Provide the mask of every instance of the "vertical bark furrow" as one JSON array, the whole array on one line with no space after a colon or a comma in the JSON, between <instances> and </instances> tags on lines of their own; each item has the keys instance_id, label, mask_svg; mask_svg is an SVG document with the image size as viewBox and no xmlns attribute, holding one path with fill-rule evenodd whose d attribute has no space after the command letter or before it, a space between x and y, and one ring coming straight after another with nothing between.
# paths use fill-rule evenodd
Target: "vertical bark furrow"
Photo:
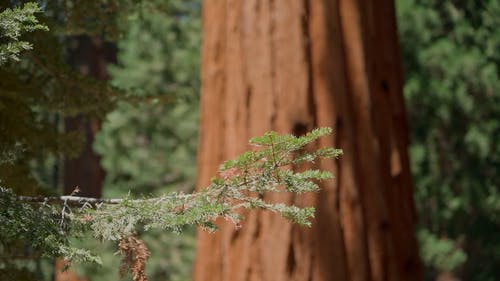
<instances>
[{"instance_id":1,"label":"vertical bark furrow","mask_svg":"<svg viewBox=\"0 0 500 281\"><path fill-rule=\"evenodd\" d=\"M304 55L307 66L307 105L308 112L307 113L310 119L309 130L318 127L317 120L315 112L316 104L314 93L313 74L313 62L311 44L310 28L311 30L310 18L311 14L310 9L310 4L308 0L303 0L302 6L303 4L304 15L302 18L302 30L304 41Z\"/></svg>"},{"instance_id":2,"label":"vertical bark furrow","mask_svg":"<svg viewBox=\"0 0 500 281\"><path fill-rule=\"evenodd\" d=\"M270 38L269 42L270 62L270 82L271 90L272 108L273 108L271 117L270 122L272 130L277 130L277 120L278 111L277 113L278 105L278 99L276 96L277 92L276 85L276 51L277 53L276 46L275 38L276 24L276 0L269 0L269 26L268 33Z\"/></svg>"},{"instance_id":3,"label":"vertical bark furrow","mask_svg":"<svg viewBox=\"0 0 500 281\"><path fill-rule=\"evenodd\" d=\"M414 220L412 216L414 203L411 195L413 191L409 170L402 167L408 167L408 156L406 151L408 144L408 133L407 129L404 102L402 92L402 67L399 59L400 55L396 29L394 3L387 1L383 3L374 3L370 2L373 7L374 20L372 25L374 26L373 37L380 40L373 40L372 58L374 67L372 68L374 96L381 100L382 106L389 109L380 115L379 136L384 135L386 155L389 155L385 165L388 203L390 210L394 239L394 244L399 250L394 253L397 264L398 278L406 280L418 280L418 262L416 258L418 254L413 240ZM414 264L413 268L408 272L408 264ZM380 83L380 87L375 87L376 83Z\"/></svg>"},{"instance_id":4,"label":"vertical bark furrow","mask_svg":"<svg viewBox=\"0 0 500 281\"><path fill-rule=\"evenodd\" d=\"M335 44L336 40L340 39L338 35L338 10L334 1L309 1L309 33L310 41L312 85L314 92L314 98L316 102L315 117L317 126L333 126L336 132L334 137L320 141L320 145L333 145L337 147L341 146L340 140L341 132L339 127L335 126L341 115L339 110L341 109L333 99L333 93L344 93L343 72L341 64L337 63L342 57L339 44ZM318 213L314 223L322 227L314 227L314 244L315 254L313 274L313 280L350 280L347 270L347 258L346 245L348 241L345 239L340 220L340 189L344 178L341 174L340 167L334 162L323 162L321 167L335 172L337 180L322 185L322 189L316 203ZM360 266L363 267L363 262L359 262Z\"/></svg>"},{"instance_id":5,"label":"vertical bark furrow","mask_svg":"<svg viewBox=\"0 0 500 281\"><path fill-rule=\"evenodd\" d=\"M204 4L212 7L215 9L203 9L203 20L205 27L205 31L202 49L202 71L201 78L202 88L200 120L200 133L199 150L204 152L198 155L198 176L197 187L207 186L212 175L214 175L221 160L225 157L223 149L224 148L223 131L224 122L222 116L212 112L223 112L224 86L226 80L224 67L225 63L225 46L224 42L225 34L226 2L217 0L213 1L207 0ZM207 272L210 272L211 277L215 280L222 280L223 263L221 258L212 258L208 259L196 259L193 276L197 280L203 280ZM213 256L222 257L222 241L216 236L200 232L197 239L197 251L208 253Z\"/></svg>"},{"instance_id":6,"label":"vertical bark furrow","mask_svg":"<svg viewBox=\"0 0 500 281\"><path fill-rule=\"evenodd\" d=\"M346 60L346 68L349 78L350 92L348 96L355 116L354 129L358 140L356 150L356 163L360 173L361 197L363 208L363 213L367 228L367 232L371 277L375 280L387 280L388 273L386 265L392 266L395 261L387 259L389 251L387 241L391 238L387 237L390 233L384 232L379 227L381 222L387 219L386 203L383 194L384 184L382 178L383 171L379 165L380 155L379 144L372 121L373 102L371 94L369 70L370 63L367 59L366 49L367 41L366 13L370 13L365 6L366 2L356 1L340 1L341 13Z\"/></svg>"},{"instance_id":7,"label":"vertical bark furrow","mask_svg":"<svg viewBox=\"0 0 500 281\"><path fill-rule=\"evenodd\" d=\"M346 23L342 9L342 0L339 0L336 4L337 15L335 23L337 27L336 37L340 50L338 59L334 63L339 65L342 80L337 83L343 85L342 91L334 91L333 94L342 119L342 127L337 130L343 130L337 133L342 136L338 145L344 150L344 155L342 158L342 165L338 176L342 178L343 183L340 187L340 195L341 223L344 230L344 236L350 280L372 280L371 266L369 252L369 232L367 224L367 217L364 216L365 208L362 200L363 178L365 176L359 168L359 155L361 152L357 149L361 140L356 130L357 126L356 121L358 117L354 109L352 94L354 86L349 82L359 74L349 73L349 64L352 63L349 59L349 48L345 42L347 40L353 40L345 37L345 32L356 32L356 29L351 27L350 23Z\"/></svg>"},{"instance_id":8,"label":"vertical bark furrow","mask_svg":"<svg viewBox=\"0 0 500 281\"><path fill-rule=\"evenodd\" d=\"M308 0L297 1L275 0L229 0L225 1L207 0L204 4L204 32L202 78L202 124L200 136L199 175L198 187L205 186L223 158L233 157L247 149L246 139L272 129L284 133L300 134L316 126L334 126L335 135L319 141L319 145L339 147L345 151L340 161L320 161L319 167L335 172L336 180L323 183L321 193L295 197L288 195L265 195L266 200L316 206L317 212L312 229L293 227L275 214L263 212L244 213L247 218L241 230L236 231L231 225L222 224L218 234L199 234L198 258L195 267L195 280L278 280L375 280L418 280L419 274L415 240L413 234L414 214L408 165L406 127L398 118L405 115L402 101L399 58L394 56L397 46L392 1Z\"/></svg>"}]
</instances>

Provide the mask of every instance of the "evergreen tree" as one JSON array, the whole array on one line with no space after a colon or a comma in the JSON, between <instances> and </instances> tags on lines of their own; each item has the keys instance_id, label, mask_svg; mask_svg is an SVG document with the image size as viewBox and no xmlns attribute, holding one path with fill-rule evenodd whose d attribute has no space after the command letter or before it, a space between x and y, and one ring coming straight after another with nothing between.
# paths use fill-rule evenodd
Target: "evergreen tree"
<instances>
[{"instance_id":1,"label":"evergreen tree","mask_svg":"<svg viewBox=\"0 0 500 281\"><path fill-rule=\"evenodd\" d=\"M498 237L500 202L500 177L498 170L500 163L500 81L499 77L500 61L500 16L500 1L407 1L398 1L399 26L406 77L404 92L408 103L412 143L411 147L412 169L416 183L416 196L420 219L419 235L422 256L429 269L428 274L430 279L441 272L452 272L463 280L495 280L500 274L500 241Z\"/></svg>"}]
</instances>

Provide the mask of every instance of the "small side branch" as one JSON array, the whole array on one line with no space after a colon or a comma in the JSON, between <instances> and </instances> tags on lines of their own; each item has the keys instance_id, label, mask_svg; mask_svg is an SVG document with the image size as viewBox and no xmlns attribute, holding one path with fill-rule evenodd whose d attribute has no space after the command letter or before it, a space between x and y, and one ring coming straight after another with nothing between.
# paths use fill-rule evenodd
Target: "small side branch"
<instances>
[{"instance_id":1,"label":"small side branch","mask_svg":"<svg viewBox=\"0 0 500 281\"><path fill-rule=\"evenodd\" d=\"M41 196L29 197L31 196L18 196L16 200L26 203L52 203L74 205L80 205L89 204L93 205L100 204L118 204L122 203L125 199L108 199L94 198L74 196L45 197Z\"/></svg>"},{"instance_id":2,"label":"small side branch","mask_svg":"<svg viewBox=\"0 0 500 281\"><path fill-rule=\"evenodd\" d=\"M183 199L197 197L199 193L186 194L182 194L168 195L154 198L142 199L131 199L111 198L107 199L75 196L68 195L62 196L47 197L41 196L17 196L17 201L24 203L30 203L37 204L35 203L48 204L56 204L76 206L90 205L107 204L120 204L126 201L134 203L145 202L161 202L165 200L172 199Z\"/></svg>"}]
</instances>

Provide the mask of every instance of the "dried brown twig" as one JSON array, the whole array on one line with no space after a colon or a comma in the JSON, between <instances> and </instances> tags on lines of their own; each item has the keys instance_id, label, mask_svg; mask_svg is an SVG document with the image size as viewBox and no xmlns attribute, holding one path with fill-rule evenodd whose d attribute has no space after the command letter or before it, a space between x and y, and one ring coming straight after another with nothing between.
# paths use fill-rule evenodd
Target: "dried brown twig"
<instances>
[{"instance_id":1,"label":"dried brown twig","mask_svg":"<svg viewBox=\"0 0 500 281\"><path fill-rule=\"evenodd\" d=\"M145 268L146 262L150 254L144 242L140 239L134 236L128 236L122 238L119 242L118 249L119 247L119 252L122 256L120 268L120 273L123 277L129 270L132 274L132 276L134 281L147 281L147 277L145 273Z\"/></svg>"}]
</instances>

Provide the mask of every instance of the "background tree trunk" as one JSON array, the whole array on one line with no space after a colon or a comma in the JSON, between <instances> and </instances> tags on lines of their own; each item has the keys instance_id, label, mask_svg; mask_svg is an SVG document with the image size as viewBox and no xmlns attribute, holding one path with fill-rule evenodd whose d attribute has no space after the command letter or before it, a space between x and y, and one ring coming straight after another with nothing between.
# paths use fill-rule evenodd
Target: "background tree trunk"
<instances>
[{"instance_id":1,"label":"background tree trunk","mask_svg":"<svg viewBox=\"0 0 500 281\"><path fill-rule=\"evenodd\" d=\"M98 133L101 124L100 120L84 118L82 116L66 117L64 121L66 131L79 131L84 138L84 144L81 152L79 156L75 158L65 158L64 163L63 183L65 195L71 194L78 185L79 190L78 196L98 198L102 195L102 184L104 180L105 174L100 164L100 158L93 150L92 146L95 135ZM74 39L74 49L71 49L70 64L77 69L84 75L87 75L99 80L107 80L108 76L106 67L108 63L115 61L116 48L106 48L100 39L83 36L79 36ZM61 259L57 259L55 263L54 281L87 281L88 279L79 276L74 272L70 270L62 271L67 263ZM76 94L86 94L84 93L73 93Z\"/></svg>"},{"instance_id":2,"label":"background tree trunk","mask_svg":"<svg viewBox=\"0 0 500 281\"><path fill-rule=\"evenodd\" d=\"M100 120L85 118L81 116L65 117L65 131L78 131L84 136L84 145L80 154L77 158L67 158L64 162L64 194L70 194L74 190L75 186L79 186L80 191L79 196L83 196L99 198L102 192L102 184L105 175L103 170L100 165L100 157L93 151L92 146L94 138L100 128ZM76 68L81 73L92 77L99 80L107 80L108 76L106 67L109 62L114 61L115 51L105 47L101 40L96 38L91 38L87 36L78 36L74 41L74 47L71 51L71 55L70 64ZM85 95L85 93L73 93L80 95Z\"/></svg>"},{"instance_id":3,"label":"background tree trunk","mask_svg":"<svg viewBox=\"0 0 500 281\"><path fill-rule=\"evenodd\" d=\"M304 196L282 195L266 196L266 199L316 206L317 213L311 230L293 226L275 214L260 212L245 213L246 220L241 230L236 231L232 225L220 222L221 230L215 234L199 232L194 276L196 280L421 280L420 266L414 233L415 215L407 151L408 140L402 88L401 68L393 1L319 0L244 0L206 0L203 9L202 97L198 188L206 187L222 161L231 158L248 149L246 140L269 130L299 135L315 127L330 126L334 128L334 136L321 141L320 145L342 148L345 153L341 160L320 162L321 168L331 170L337 178L322 185L322 192Z\"/></svg>"}]
</instances>

